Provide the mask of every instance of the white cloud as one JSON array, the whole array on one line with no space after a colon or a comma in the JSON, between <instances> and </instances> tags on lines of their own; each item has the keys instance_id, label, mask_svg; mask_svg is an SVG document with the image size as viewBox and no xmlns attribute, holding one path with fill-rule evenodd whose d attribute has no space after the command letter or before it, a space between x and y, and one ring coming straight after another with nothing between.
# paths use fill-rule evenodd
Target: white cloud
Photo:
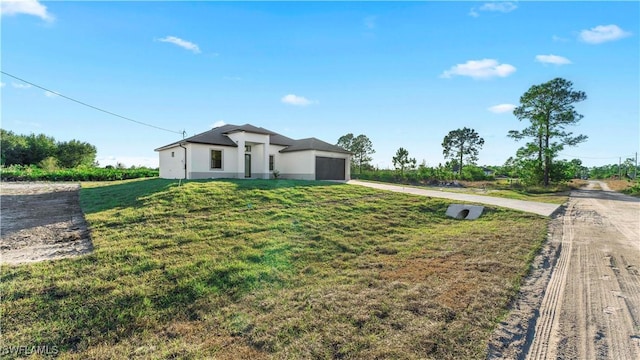
<instances>
[{"instance_id":1,"label":"white cloud","mask_svg":"<svg viewBox=\"0 0 640 360\"><path fill-rule=\"evenodd\" d=\"M553 41L556 42L567 42L570 40L566 38L565 38L555 35L553 35L552 38Z\"/></svg>"},{"instance_id":2,"label":"white cloud","mask_svg":"<svg viewBox=\"0 0 640 360\"><path fill-rule=\"evenodd\" d=\"M215 128L220 127L224 125L226 125L226 123L222 120L221 120L214 122L211 126L211 128Z\"/></svg>"},{"instance_id":3,"label":"white cloud","mask_svg":"<svg viewBox=\"0 0 640 360\"><path fill-rule=\"evenodd\" d=\"M364 26L368 29L373 29L377 26L376 25L377 16L368 16L364 18L363 22Z\"/></svg>"},{"instance_id":4,"label":"white cloud","mask_svg":"<svg viewBox=\"0 0 640 360\"><path fill-rule=\"evenodd\" d=\"M481 11L491 11L507 13L512 11L516 9L518 7L512 2L490 2L482 5L479 9Z\"/></svg>"},{"instance_id":5,"label":"white cloud","mask_svg":"<svg viewBox=\"0 0 640 360\"><path fill-rule=\"evenodd\" d=\"M45 91L44 93L46 97L51 97L49 98L57 97L58 95L54 93L49 91Z\"/></svg>"},{"instance_id":6,"label":"white cloud","mask_svg":"<svg viewBox=\"0 0 640 360\"><path fill-rule=\"evenodd\" d=\"M299 96L293 94L289 94L281 98L281 101L286 104L294 105L299 106L306 106L311 104L315 102L306 99L305 97Z\"/></svg>"},{"instance_id":7,"label":"white cloud","mask_svg":"<svg viewBox=\"0 0 640 360\"><path fill-rule=\"evenodd\" d=\"M4 82L0 82L0 88L3 87L7 86L6 85Z\"/></svg>"},{"instance_id":8,"label":"white cloud","mask_svg":"<svg viewBox=\"0 0 640 360\"><path fill-rule=\"evenodd\" d=\"M27 84L17 83L13 82L12 85L14 88L21 89L26 89L31 88L31 85Z\"/></svg>"},{"instance_id":9,"label":"white cloud","mask_svg":"<svg viewBox=\"0 0 640 360\"><path fill-rule=\"evenodd\" d=\"M50 22L55 19L47 10L46 6L40 4L38 0L2 0L0 3L0 14L12 16L12 15L23 14L31 15L39 17L44 20Z\"/></svg>"},{"instance_id":10,"label":"white cloud","mask_svg":"<svg viewBox=\"0 0 640 360\"><path fill-rule=\"evenodd\" d=\"M13 123L23 126L28 127L39 128L42 126L41 123L29 121L25 121L17 120Z\"/></svg>"},{"instance_id":11,"label":"white cloud","mask_svg":"<svg viewBox=\"0 0 640 360\"><path fill-rule=\"evenodd\" d=\"M572 63L569 59L564 57L551 54L547 55L537 55L535 59L539 62L547 64L562 65L570 64Z\"/></svg>"},{"instance_id":12,"label":"white cloud","mask_svg":"<svg viewBox=\"0 0 640 360\"><path fill-rule=\"evenodd\" d=\"M488 108L489 111L500 114L501 113L506 113L511 112L515 109L516 105L512 104L500 104L498 105L492 106Z\"/></svg>"},{"instance_id":13,"label":"white cloud","mask_svg":"<svg viewBox=\"0 0 640 360\"><path fill-rule=\"evenodd\" d=\"M167 36L164 38L158 39L158 41L171 43L183 48L191 51L197 54L201 52L198 45L189 41L181 39L177 37L173 36Z\"/></svg>"},{"instance_id":14,"label":"white cloud","mask_svg":"<svg viewBox=\"0 0 640 360\"><path fill-rule=\"evenodd\" d=\"M507 13L517 9L517 5L512 2L491 2L481 5L483 6L471 8L469 15L473 17L480 17L480 11L489 12L498 12Z\"/></svg>"},{"instance_id":15,"label":"white cloud","mask_svg":"<svg viewBox=\"0 0 640 360\"><path fill-rule=\"evenodd\" d=\"M508 76L516 71L515 67L509 64L500 64L496 59L484 59L480 60L470 60L463 64L458 64L443 72L440 77L445 78L449 78L454 75L467 76L477 79L486 79L496 77L504 77Z\"/></svg>"},{"instance_id":16,"label":"white cloud","mask_svg":"<svg viewBox=\"0 0 640 360\"><path fill-rule=\"evenodd\" d=\"M631 35L631 33L623 30L616 25L600 25L595 27L588 30L582 30L579 35L580 40L587 43L594 44L598 44L610 41L618 40Z\"/></svg>"}]
</instances>

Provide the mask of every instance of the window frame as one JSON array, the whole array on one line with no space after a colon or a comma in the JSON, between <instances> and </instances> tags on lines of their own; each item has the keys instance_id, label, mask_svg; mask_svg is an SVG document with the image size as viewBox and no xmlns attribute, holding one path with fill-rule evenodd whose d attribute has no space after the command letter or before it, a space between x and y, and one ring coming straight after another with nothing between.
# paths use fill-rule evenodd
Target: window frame
<instances>
[{"instance_id":1,"label":"window frame","mask_svg":"<svg viewBox=\"0 0 640 360\"><path fill-rule=\"evenodd\" d=\"M223 170L224 163L223 165L224 154L222 149L210 149L210 170L216 170L214 171ZM220 154L220 160L219 158L220 167L214 167L214 152L219 152Z\"/></svg>"},{"instance_id":2,"label":"window frame","mask_svg":"<svg viewBox=\"0 0 640 360\"><path fill-rule=\"evenodd\" d=\"M275 155L269 155L269 171L274 171L275 167Z\"/></svg>"}]
</instances>

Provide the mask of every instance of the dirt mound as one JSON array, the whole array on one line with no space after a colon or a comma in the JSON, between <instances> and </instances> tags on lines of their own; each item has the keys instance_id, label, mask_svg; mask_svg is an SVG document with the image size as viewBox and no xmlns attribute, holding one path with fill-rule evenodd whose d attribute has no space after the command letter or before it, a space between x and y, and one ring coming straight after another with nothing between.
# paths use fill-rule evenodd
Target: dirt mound
<instances>
[{"instance_id":1,"label":"dirt mound","mask_svg":"<svg viewBox=\"0 0 640 360\"><path fill-rule=\"evenodd\" d=\"M67 183L2 183L0 187L0 264L16 264L63 258L85 254L91 252L93 248L85 220L79 205L79 185Z\"/></svg>"}]
</instances>

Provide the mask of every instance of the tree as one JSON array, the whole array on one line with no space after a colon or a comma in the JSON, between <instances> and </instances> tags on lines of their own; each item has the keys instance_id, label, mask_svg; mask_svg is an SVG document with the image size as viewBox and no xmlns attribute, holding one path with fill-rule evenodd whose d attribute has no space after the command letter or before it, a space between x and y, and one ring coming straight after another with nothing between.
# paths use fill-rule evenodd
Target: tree
<instances>
[{"instance_id":1,"label":"tree","mask_svg":"<svg viewBox=\"0 0 640 360\"><path fill-rule=\"evenodd\" d=\"M409 158L409 154L407 150L401 147L397 151L395 156L392 159L394 167L399 170L401 175L403 175L405 169L410 168L415 168L416 164L416 158Z\"/></svg>"},{"instance_id":2,"label":"tree","mask_svg":"<svg viewBox=\"0 0 640 360\"><path fill-rule=\"evenodd\" d=\"M4 165L37 165L49 168L53 168L58 166L66 168L76 167L80 165L93 166L96 154L96 148L91 144L74 140L66 142L56 142L54 138L43 134L17 135L10 131L0 129L0 140L1 162Z\"/></svg>"},{"instance_id":3,"label":"tree","mask_svg":"<svg viewBox=\"0 0 640 360\"><path fill-rule=\"evenodd\" d=\"M549 186L553 159L565 146L574 146L587 140L587 136L583 135L574 136L571 132L565 132L565 126L576 125L583 116L577 113L574 108L574 103L586 100L586 93L572 89L573 83L559 77L548 82L533 86L521 96L519 106L514 109L514 114L520 121L529 120L531 125L521 131L510 130L508 136L518 141L528 137L533 139L519 150L519 155L528 158L535 156L535 175L540 178L545 186Z\"/></svg>"},{"instance_id":4,"label":"tree","mask_svg":"<svg viewBox=\"0 0 640 360\"><path fill-rule=\"evenodd\" d=\"M338 140L337 145L353 153L354 162L359 169L359 173L362 173L362 169L364 165L368 165L372 159L369 155L375 153L371 140L367 136L362 134L355 137L350 133L340 137Z\"/></svg>"},{"instance_id":5,"label":"tree","mask_svg":"<svg viewBox=\"0 0 640 360\"><path fill-rule=\"evenodd\" d=\"M37 135L31 134L27 136L23 135L17 135L10 131L2 130L0 136L1 140L0 143L2 164L7 165L27 165L36 164L49 157L55 156L56 143L54 138L41 134Z\"/></svg>"},{"instance_id":6,"label":"tree","mask_svg":"<svg viewBox=\"0 0 640 360\"><path fill-rule=\"evenodd\" d=\"M466 160L468 164L474 164L478 159L478 154L484 143L484 139L481 138L475 130L464 127L464 128L451 131L445 136L442 143L444 156L458 163L458 172L460 177L462 174L464 160Z\"/></svg>"},{"instance_id":7,"label":"tree","mask_svg":"<svg viewBox=\"0 0 640 360\"><path fill-rule=\"evenodd\" d=\"M354 136L351 132L340 137L336 145L341 147L346 150L351 151L352 151L352 146L354 138Z\"/></svg>"},{"instance_id":8,"label":"tree","mask_svg":"<svg viewBox=\"0 0 640 360\"><path fill-rule=\"evenodd\" d=\"M49 157L55 157L56 147L56 143L54 138L41 134L37 135L31 134L26 137L27 146L29 150L25 160L27 164L38 164L43 160Z\"/></svg>"},{"instance_id":9,"label":"tree","mask_svg":"<svg viewBox=\"0 0 640 360\"><path fill-rule=\"evenodd\" d=\"M11 131L7 131L3 129L0 129L0 152L1 164L3 165L26 164L26 157L28 150L26 139L24 136L15 134Z\"/></svg>"},{"instance_id":10,"label":"tree","mask_svg":"<svg viewBox=\"0 0 640 360\"><path fill-rule=\"evenodd\" d=\"M64 168L74 168L81 165L88 166L92 166L95 160L96 154L96 147L88 143L76 140L72 140L67 142L59 142L57 146L57 151L56 153L59 165Z\"/></svg>"}]
</instances>

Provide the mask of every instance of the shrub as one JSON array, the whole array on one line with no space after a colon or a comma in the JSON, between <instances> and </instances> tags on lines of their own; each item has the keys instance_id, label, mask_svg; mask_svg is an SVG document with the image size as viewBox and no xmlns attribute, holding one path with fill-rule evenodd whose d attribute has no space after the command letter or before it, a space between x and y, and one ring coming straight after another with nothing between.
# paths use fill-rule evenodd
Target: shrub
<instances>
[{"instance_id":1,"label":"shrub","mask_svg":"<svg viewBox=\"0 0 640 360\"><path fill-rule=\"evenodd\" d=\"M0 179L3 181L105 181L122 180L138 178L156 177L160 174L158 170L146 168L129 169L101 168L87 168L65 169L50 170L33 166L25 166L15 165L6 168L2 168L0 172Z\"/></svg>"},{"instance_id":2,"label":"shrub","mask_svg":"<svg viewBox=\"0 0 640 360\"><path fill-rule=\"evenodd\" d=\"M47 157L39 163L39 167L47 171L54 171L59 169L58 162L58 160L54 157Z\"/></svg>"}]
</instances>

